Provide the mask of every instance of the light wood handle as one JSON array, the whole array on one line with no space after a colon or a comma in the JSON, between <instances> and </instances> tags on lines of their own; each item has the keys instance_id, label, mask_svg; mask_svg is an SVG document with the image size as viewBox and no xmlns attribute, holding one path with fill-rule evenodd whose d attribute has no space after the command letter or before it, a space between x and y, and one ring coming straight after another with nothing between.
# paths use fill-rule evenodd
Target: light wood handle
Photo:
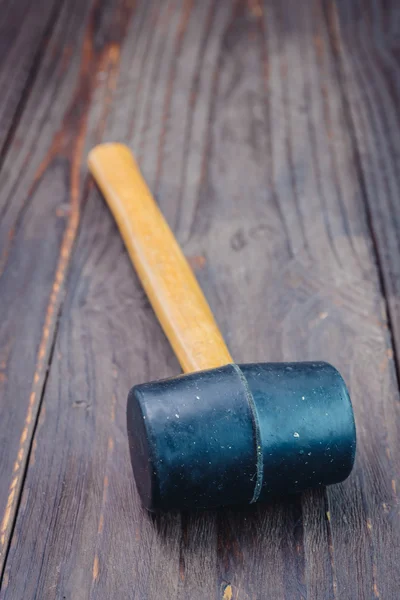
<instances>
[{"instance_id":1,"label":"light wood handle","mask_svg":"<svg viewBox=\"0 0 400 600\"><path fill-rule=\"evenodd\" d=\"M113 214L132 261L155 312L185 373L189 372L213 368L233 362L207 302L188 263L167 223L152 196L129 149L121 144L111 143L97 146L90 153L88 159L89 168L101 190Z\"/></svg>"}]
</instances>

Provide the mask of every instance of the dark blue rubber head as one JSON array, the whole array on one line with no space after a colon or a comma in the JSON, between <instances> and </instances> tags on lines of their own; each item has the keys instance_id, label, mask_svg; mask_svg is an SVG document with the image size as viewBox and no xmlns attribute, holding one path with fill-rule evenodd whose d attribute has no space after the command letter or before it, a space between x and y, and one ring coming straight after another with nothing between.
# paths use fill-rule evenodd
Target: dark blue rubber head
<instances>
[{"instance_id":1,"label":"dark blue rubber head","mask_svg":"<svg viewBox=\"0 0 400 600\"><path fill-rule=\"evenodd\" d=\"M336 369L325 363L284 363L233 365L136 386L131 391L128 398L127 421L132 464L137 487L144 506L150 510L204 508L266 500L275 495L299 492L307 488L332 484L343 480L349 475L354 462L356 441L353 411L345 383Z\"/></svg>"}]
</instances>

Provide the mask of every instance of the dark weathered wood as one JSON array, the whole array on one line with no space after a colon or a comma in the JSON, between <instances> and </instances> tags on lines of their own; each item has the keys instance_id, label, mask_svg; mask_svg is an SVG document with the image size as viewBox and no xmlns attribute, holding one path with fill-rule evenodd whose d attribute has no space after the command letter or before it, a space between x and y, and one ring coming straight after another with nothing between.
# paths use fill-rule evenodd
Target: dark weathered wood
<instances>
[{"instance_id":1,"label":"dark weathered wood","mask_svg":"<svg viewBox=\"0 0 400 600\"><path fill-rule=\"evenodd\" d=\"M369 212L370 224L377 252L389 313L397 361L399 364L400 346L400 139L400 26L399 3L395 0L385 2L371 1L362 3L357 1L332 3L327 5L327 14L334 45L338 54L341 82L347 103L347 119L352 135L358 170Z\"/></svg>"},{"instance_id":2,"label":"dark weathered wood","mask_svg":"<svg viewBox=\"0 0 400 600\"><path fill-rule=\"evenodd\" d=\"M400 261L400 190L399 167L400 102L399 5L396 1L382 2L373 0L366 2L327 2L325 9L333 48L337 58L338 75L344 98L344 119L350 134L355 162L355 170L360 183L359 192L364 198L370 231L385 300L381 310L388 319L393 348L389 347L379 366L379 372L397 369L397 385L400 371L399 355L400 333ZM371 396L368 411L369 427L359 433L368 442L365 464L358 486L353 491L362 498L369 534L371 551L364 564L364 573L368 571L375 598L397 598L400 587L400 577L396 565L400 563L399 504L398 496L400 455L399 446L400 408L398 397L383 385L377 396ZM359 579L365 581L358 556L359 546L347 533L349 543L353 544L355 556L354 567L358 565ZM364 352L363 361L368 369L371 349ZM338 582L344 587L343 572L338 572ZM352 510L354 520L360 521L361 512L357 514ZM343 567L351 570L351 565L343 559Z\"/></svg>"},{"instance_id":3,"label":"dark weathered wood","mask_svg":"<svg viewBox=\"0 0 400 600\"><path fill-rule=\"evenodd\" d=\"M0 158L4 155L6 149L6 143L9 139L20 113L23 109L30 91L32 82L47 46L47 41L55 21L62 6L64 0L39 0L33 3L28 0L0 0L0 87L1 91L0 102Z\"/></svg>"},{"instance_id":4,"label":"dark weathered wood","mask_svg":"<svg viewBox=\"0 0 400 600\"><path fill-rule=\"evenodd\" d=\"M83 196L83 179L81 172L86 152L84 145L87 131L89 143L93 143L107 111L108 91L114 84L114 72L118 51L113 35L119 41L124 27L123 18L127 3L121 2L116 13L104 4L99 16L97 2L73 2L63 7L28 98L26 106L7 153L0 176L0 254L1 258L0 303L2 310L0 329L1 418L0 425L0 570L6 555L9 540L41 399L59 311L63 296L64 281L79 220L79 205ZM88 108L91 97L95 92L105 97L103 112L88 124ZM30 32L37 26L37 17L28 10L24 18L31 19ZM32 32L25 41L32 43Z\"/></svg>"},{"instance_id":5,"label":"dark weathered wood","mask_svg":"<svg viewBox=\"0 0 400 600\"><path fill-rule=\"evenodd\" d=\"M92 51L74 46L70 63L71 94L58 99L66 146L54 146L52 157L61 149L61 159L45 162L41 172L42 190L32 207L44 196L54 197L60 167L68 185L68 160L77 167L88 144L97 137L128 142L137 155L145 175L193 265L235 358L239 361L325 358L339 367L350 386L356 414L359 444L355 473L344 484L266 506L151 517L141 510L130 470L125 428L125 398L131 384L178 373L177 365L131 267L112 219L96 189L89 190L60 318L41 411L4 576L1 598L173 598L241 600L398 598L400 524L396 494L396 466L400 462L399 399L390 339L365 198L348 121L331 21L320 2L288 0L277 3L168 0L164 3L141 1L129 16L118 1L96 6L78 30ZM102 51L110 66L119 63L118 81L114 69L103 84ZM90 93L96 74L88 83L83 74L100 73L100 88ZM58 78L44 69L42 85L55 86ZM75 198L87 198L80 179ZM87 114L88 134L80 128Z\"/></svg>"},{"instance_id":6,"label":"dark weathered wood","mask_svg":"<svg viewBox=\"0 0 400 600\"><path fill-rule=\"evenodd\" d=\"M41 345L42 359L39 364L37 354L40 341L44 334L43 319L52 285L49 275L54 257L43 260L43 250L54 247L55 257L60 238L60 229L54 226L59 219L53 214L48 223L49 231L46 242L39 247L34 238L37 233L38 223L43 221L51 188L45 193L42 207L35 203L34 211L27 209L22 227L20 217L26 198L26 188L32 185L32 174L26 178L23 171L34 163L26 161L28 144L22 145L21 136L35 135L38 130L38 122L35 127L19 129L19 138L14 136L22 112L30 97L31 87L48 46L48 37L57 19L63 3L44 0L34 3L21 0L17 2L4 1L0 3L0 83L2 91L0 101L0 165L4 167L0 175L0 301L2 308L0 331L0 447L0 574L2 570L22 480L24 463L31 438L34 415L45 373L45 354L51 343L51 334ZM36 114L37 110L28 109L26 123ZM3 162L12 141L9 159Z\"/></svg>"}]
</instances>

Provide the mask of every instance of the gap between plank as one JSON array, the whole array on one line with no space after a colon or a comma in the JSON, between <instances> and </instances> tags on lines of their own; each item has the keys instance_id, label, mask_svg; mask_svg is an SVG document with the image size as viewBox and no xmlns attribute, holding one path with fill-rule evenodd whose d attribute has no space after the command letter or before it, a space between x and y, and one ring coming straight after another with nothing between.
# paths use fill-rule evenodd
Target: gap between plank
<instances>
[{"instance_id":1,"label":"gap between plank","mask_svg":"<svg viewBox=\"0 0 400 600\"><path fill-rule=\"evenodd\" d=\"M90 191L89 178L84 183L84 187L81 199L82 208L67 263L65 264L64 283L60 292L60 298L56 316L54 321L51 340L49 346L48 357L46 362L43 366L44 374L42 385L40 391L40 396L38 401L30 438L27 446L24 464L22 464L22 475L20 481L18 493L11 525L8 532L8 538L2 559L3 562L0 569L0 593L1 591L9 553L21 502L26 479L29 467L33 444L35 438L42 407L52 363L54 356L54 351L58 333L59 325L63 310L65 298L64 288L65 291L68 281L68 271L74 255L76 248L80 230L80 225L82 221L86 204L86 200ZM55 277L58 275L56 271Z\"/></svg>"},{"instance_id":2,"label":"gap between plank","mask_svg":"<svg viewBox=\"0 0 400 600\"><path fill-rule=\"evenodd\" d=\"M383 299L387 319L389 339L394 358L394 368L397 388L399 389L400 375L399 358L394 335L393 321L388 300L387 287L385 283L382 263L379 250L379 246L375 230L367 192L367 186L362 166L360 152L358 147L355 128L350 106L343 72L342 43L340 28L335 0L322 0L322 10L327 30L329 43L333 58L333 64L343 106L343 116L349 132L349 136L354 163L355 172L360 183L360 188L368 232L372 243L373 256L376 266L378 282L378 289ZM325 489L325 515L328 528L328 535L330 542L330 552L333 569L334 567L334 542L330 520L329 499ZM336 574L334 570L335 592L337 592Z\"/></svg>"},{"instance_id":3,"label":"gap between plank","mask_svg":"<svg viewBox=\"0 0 400 600\"><path fill-rule=\"evenodd\" d=\"M32 91L50 41L50 36L56 25L61 13L65 0L60 0L60 2L55 2L43 32L22 90L9 126L3 143L0 149L0 172L4 164L8 151L12 144L17 129ZM14 478L16 490L12 492L17 494L17 511L12 517L11 529L2 532L1 537L2 546L4 540L4 536L7 536L6 543L0 555L0 590L3 581L3 577L8 554L14 529L15 521L21 498L23 486L25 479L27 463L23 467L23 472L20 485L18 487L18 480ZM3 525L7 515L7 510L12 512L12 506L6 506L1 525ZM33 438L33 436L28 445L28 458L30 455ZM35 422L33 431L37 427ZM50 354L53 349L50 346ZM44 382L47 376L46 370Z\"/></svg>"},{"instance_id":4,"label":"gap between plank","mask_svg":"<svg viewBox=\"0 0 400 600\"><path fill-rule=\"evenodd\" d=\"M79 234L82 212L80 208L84 209L86 199L90 191L90 179L84 176L82 186L79 185L79 173L82 160L88 113L94 78L92 74L88 97L84 96L86 108L77 125L78 129L74 136L75 141L68 154L70 165L70 206L71 210L59 250L58 259L42 331L42 335L37 356L36 367L18 453L14 464L13 477L9 490L6 508L0 526L0 544L2 551L0 558L0 587L3 583L11 545L19 512L34 441L43 401L57 335L58 324L61 318L64 304L64 293L69 274L69 268L73 258ZM81 68L78 76L77 91L82 84L82 79L86 79L87 61L91 59L83 51ZM102 53L93 66L98 70L104 57ZM57 24L61 12L59 10L54 13L53 27ZM53 152L58 152L58 145L53 145L47 155L51 157ZM43 56L47 46L46 42L41 50ZM86 28L85 38L92 32ZM69 106L67 115L69 115L73 106ZM37 64L35 74L41 66ZM91 12L96 5L94 2ZM71 99L75 102L75 96Z\"/></svg>"},{"instance_id":5,"label":"gap between plank","mask_svg":"<svg viewBox=\"0 0 400 600\"><path fill-rule=\"evenodd\" d=\"M329 40L334 61L334 66L343 104L343 112L344 118L348 127L355 168L360 184L361 195L365 209L366 221L372 244L375 261L377 269L379 290L383 299L385 311L387 319L390 344L393 351L394 363L394 368L397 388L400 390L400 356L394 333L393 320L388 299L388 290L385 281L384 272L377 238L367 192L367 186L362 166L360 153L357 142L354 122L352 117L343 74L343 67L341 54L342 42L340 31L340 25L335 2L332 0L323 0L323 11L327 28Z\"/></svg>"}]
</instances>

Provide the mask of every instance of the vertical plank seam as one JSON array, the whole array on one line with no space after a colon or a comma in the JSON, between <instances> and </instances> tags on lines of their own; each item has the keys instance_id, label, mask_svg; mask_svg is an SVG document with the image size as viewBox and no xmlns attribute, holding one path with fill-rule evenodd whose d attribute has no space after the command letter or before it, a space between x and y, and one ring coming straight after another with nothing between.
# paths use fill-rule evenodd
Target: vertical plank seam
<instances>
[{"instance_id":1,"label":"vertical plank seam","mask_svg":"<svg viewBox=\"0 0 400 600\"><path fill-rule=\"evenodd\" d=\"M163 105L163 121L158 150L157 163L154 186L155 196L159 195L160 181L163 171L163 161L165 150L165 144L167 132L172 99L177 72L177 68L178 56L180 56L183 43L186 32L187 23L190 18L193 7L194 0L184 0L181 14L175 38L173 57L171 62Z\"/></svg>"},{"instance_id":2,"label":"vertical plank seam","mask_svg":"<svg viewBox=\"0 0 400 600\"><path fill-rule=\"evenodd\" d=\"M30 398L25 424L20 443L20 447L14 468L14 472L21 470L22 475L18 482L18 476L12 481L5 514L1 523L0 540L3 546L7 543L5 551L0 557L0 591L2 585L20 506L34 441L40 416L58 333L58 327L64 307L64 289L79 236L79 227L83 216L87 198L91 189L90 180L85 178L81 188L79 184L80 176L80 168L82 161L90 100L93 90L91 85L86 111L80 121L78 130L70 153L70 215L60 247L55 275L44 324L42 337L38 352L37 363L33 381L33 388ZM109 67L112 75L111 92L114 92L119 69L119 53L115 51L115 47L110 45ZM102 115L102 126L96 132L96 137L101 137L109 111L105 110ZM85 74L85 64L92 56L85 56L85 41L82 50L83 67L80 76ZM99 69L102 63L102 57L95 64ZM115 62L118 66L115 70ZM60 151L56 144L56 150ZM80 84L78 79L78 90Z\"/></svg>"},{"instance_id":3,"label":"vertical plank seam","mask_svg":"<svg viewBox=\"0 0 400 600\"><path fill-rule=\"evenodd\" d=\"M332 572L332 579L333 599L338 600L337 591L338 593L337 574L334 553L334 546L332 529L330 513L329 500L326 487L323 492L324 512L324 519L328 541L328 551L330 559Z\"/></svg>"},{"instance_id":4,"label":"vertical plank seam","mask_svg":"<svg viewBox=\"0 0 400 600\"><path fill-rule=\"evenodd\" d=\"M144 79L143 74L147 64L148 57L151 56L151 48L156 36L152 35L148 35L145 45L144 57L139 66L138 71L138 82L135 94L135 103L133 104L131 116L127 121L126 134L125 138L126 142L132 145L132 140L136 131L136 124L137 108L141 100L143 88L143 81ZM155 11L154 7L149 18L152 19L154 31L156 30L161 10ZM147 15L146 11L142 18L140 31L139 31L136 42L137 48L139 45L141 33L147 31L144 24L146 20ZM137 52L136 50L132 56L132 65L134 65L134 60ZM150 5L152 3L147 3L146 8Z\"/></svg>"},{"instance_id":5,"label":"vertical plank seam","mask_svg":"<svg viewBox=\"0 0 400 600\"><path fill-rule=\"evenodd\" d=\"M15 485L11 491L4 516L1 526L1 541L3 546L7 542L2 558L0 573L0 591L2 584L20 505L35 437L52 362L59 324L64 304L64 286L67 276L67 272L76 244L79 221L79 207L77 207L78 212L72 215L65 232L59 255L59 260L54 279L53 288L50 298L43 330L43 334L38 353L38 362L33 380L34 385L40 383L40 373L44 373L41 388L32 391L24 427L21 437L17 460L14 466L14 471L21 469L22 475L19 482L15 476L10 489ZM46 344L51 335L51 342L48 348L48 355L46 361ZM90 188L86 186L85 192L82 196L85 200ZM25 450L23 445L27 437L28 443ZM39 394L39 398L35 408L34 401ZM32 421L31 432L28 438L29 426ZM57 307L57 312L54 317L54 307ZM18 496L14 502L15 492ZM11 524L8 522L11 516Z\"/></svg>"},{"instance_id":6,"label":"vertical plank seam","mask_svg":"<svg viewBox=\"0 0 400 600\"><path fill-rule=\"evenodd\" d=\"M284 139L285 154L287 161L293 201L304 245L305 253L311 260L311 255L303 215L301 209L298 179L293 158L294 154L292 139L292 123L290 117L290 108L288 77L282 76L283 70L288 71L287 51L285 41L285 34L282 34L283 29L282 16L278 8L276 10L276 18L279 29L277 35L280 75L282 90L282 106L285 124ZM270 185L283 229L286 236L288 252L291 259L295 257L295 252L292 246L290 234L285 218L281 200L280 193L276 188L275 182L276 176L274 171L275 167L274 162L273 145L274 143L271 124L271 94L269 93L267 80L264 76L264 84L265 94L268 99L268 121L269 153L271 164L271 168ZM266 37L268 34L267 17L266 12L263 21L263 47L268 59Z\"/></svg>"},{"instance_id":7,"label":"vertical plank seam","mask_svg":"<svg viewBox=\"0 0 400 600\"><path fill-rule=\"evenodd\" d=\"M149 138L148 133L152 121L153 97L155 82L158 80L161 69L163 56L168 43L168 34L163 38L161 35L161 39L156 50L153 64L150 66L151 74L147 97L141 126L138 132L138 148L137 155L139 164L143 163L143 157L146 153L146 146ZM158 14L165 18L165 24L168 25L172 17L173 5L172 7L167 4L166 15L164 16L161 7ZM164 19L161 18L161 25ZM167 2L171 2L171 0L167 0Z\"/></svg>"},{"instance_id":8,"label":"vertical plank seam","mask_svg":"<svg viewBox=\"0 0 400 600\"><path fill-rule=\"evenodd\" d=\"M39 368L35 372L24 428L21 437L19 450L13 471L13 478L10 486L8 499L0 526L0 587L3 580L4 571L11 541L11 535L7 536L8 531L12 532L14 527L16 513L12 515L15 496L17 498L16 505L19 505L22 489L21 484L24 480L25 472L19 481L17 473L23 463L24 455L24 444L28 435L36 392L33 388L40 382ZM43 33L42 38L35 56L16 108L7 134L3 145L0 149L0 170L2 169L8 148L12 142L19 123L33 88L49 43L49 38L57 23L65 0L55 4ZM46 325L49 332L51 324L44 323L43 334L44 338ZM47 320L52 320L52 311L48 310ZM33 440L33 435L29 442L29 453ZM53 293L58 282L54 279ZM12 517L10 530L9 528L10 517ZM11 244L12 238L8 242Z\"/></svg>"},{"instance_id":9,"label":"vertical plank seam","mask_svg":"<svg viewBox=\"0 0 400 600\"><path fill-rule=\"evenodd\" d=\"M212 130L212 125L215 118L216 106L216 99L218 88L220 81L220 68L223 61L222 53L223 49L224 37L231 28L240 5L240 0L236 0L232 5L230 14L230 18L224 32L221 36L221 42L219 46L217 56L215 62L215 67L210 79L212 80L210 87L211 91L208 109L208 126L205 134L201 162L201 185L197 194L197 201L193 208L192 214L193 214L191 225L188 228L188 232L186 237L186 241L190 239L194 233L194 224L198 211L201 194L201 189L204 183L208 181L209 168L207 165L207 160L212 154L213 139ZM206 36L205 44L207 42L208 36Z\"/></svg>"},{"instance_id":10,"label":"vertical plank seam","mask_svg":"<svg viewBox=\"0 0 400 600\"><path fill-rule=\"evenodd\" d=\"M93 597L93 591L99 577L101 564L101 556L99 550L100 541L103 533L105 522L105 513L108 497L109 478L108 477L110 456L112 455L115 445L114 437L111 432L108 437L103 482L103 488L102 499L98 521L95 547L95 551L92 569L92 578L89 595L89 599ZM115 423L115 409L117 398L115 389L118 373L115 363L114 356L113 358L113 390L111 403L110 416L111 422Z\"/></svg>"},{"instance_id":11,"label":"vertical plank seam","mask_svg":"<svg viewBox=\"0 0 400 600\"><path fill-rule=\"evenodd\" d=\"M394 334L393 320L388 299L388 290L385 280L384 271L379 248L379 245L368 198L366 182L357 141L354 123L351 113L348 96L343 74L342 43L336 8L333 0L323 0L323 10L333 57L334 61L336 76L343 104L343 115L348 127L350 141L354 159L354 165L360 184L361 196L365 212L366 222L370 236L377 271L379 291L383 299L388 325L388 332L394 359L396 384L399 391L400 389L400 357ZM331 11L333 15L329 14Z\"/></svg>"},{"instance_id":12,"label":"vertical plank seam","mask_svg":"<svg viewBox=\"0 0 400 600\"><path fill-rule=\"evenodd\" d=\"M189 109L185 125L184 134L184 143L183 162L180 180L178 190L178 221L176 225L176 231L181 233L181 220L183 199L186 187L190 149L194 119L195 111L197 106L200 83L200 73L203 66L206 49L209 41L209 37L216 9L216 4L211 1L205 20L205 29L200 42L198 52L194 66L191 82L191 97L189 105ZM184 239L182 235L183 242L187 242L188 238ZM190 237L190 226L188 237Z\"/></svg>"},{"instance_id":13,"label":"vertical plank seam","mask_svg":"<svg viewBox=\"0 0 400 600\"><path fill-rule=\"evenodd\" d=\"M321 174L320 155L318 151L318 142L317 131L314 123L314 119L312 114L313 110L313 101L311 87L309 80L309 67L307 68L309 61L305 60L303 71L304 76L303 79L305 83L304 88L304 97L306 101L307 109L306 113L307 127L310 144L310 152L312 163L314 167L315 186L319 196L322 210L321 211L327 238L333 256L340 270L344 268L336 247L329 216L328 203L324 189ZM314 54L316 72L319 73L318 59L315 47L310 44L310 54ZM323 94L319 88L319 92L323 102ZM305 52L307 52L307 43Z\"/></svg>"},{"instance_id":14,"label":"vertical plank seam","mask_svg":"<svg viewBox=\"0 0 400 600\"><path fill-rule=\"evenodd\" d=\"M399 354L394 333L393 321L388 298L388 290L385 280L384 269L380 254L379 245L367 192L367 183L363 168L360 150L358 146L356 130L350 106L350 102L344 75L343 54L343 45L335 0L322 0L322 6L328 34L328 38L334 60L335 73L343 106L343 116L348 128L354 167L359 181L361 196L365 214L366 223L370 237L377 275L378 283L378 290L383 300L388 326L388 332L390 345L393 352L394 364L395 384L399 390L400 374ZM376 566L374 560L374 545L370 533L370 529L368 526L368 534L371 552L373 591L375 598L381 598L376 581ZM334 550L332 537L332 554ZM329 509L329 499L327 498L328 507Z\"/></svg>"}]
</instances>

